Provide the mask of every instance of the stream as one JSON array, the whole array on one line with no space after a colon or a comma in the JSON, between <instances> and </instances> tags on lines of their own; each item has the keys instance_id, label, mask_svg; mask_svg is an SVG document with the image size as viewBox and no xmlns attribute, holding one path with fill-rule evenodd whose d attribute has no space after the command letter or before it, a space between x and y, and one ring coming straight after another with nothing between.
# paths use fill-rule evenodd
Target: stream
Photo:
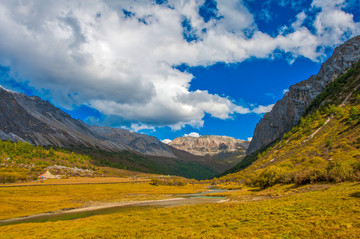
<instances>
[{"instance_id":1,"label":"stream","mask_svg":"<svg viewBox=\"0 0 360 239\"><path fill-rule=\"evenodd\" d=\"M226 197L218 196L207 196L206 194L221 193L228 190L212 189L207 191L199 193L175 195L176 198L161 200L144 201L134 202L116 205L110 203L106 205L99 207L89 207L70 209L66 209L58 211L39 214L23 217L1 220L0 221L0 226L10 225L24 223L38 223L50 221L71 220L88 217L96 215L103 215L116 213L150 209L155 208L171 207L189 205L213 203L218 203L222 201L226 200Z\"/></svg>"}]
</instances>

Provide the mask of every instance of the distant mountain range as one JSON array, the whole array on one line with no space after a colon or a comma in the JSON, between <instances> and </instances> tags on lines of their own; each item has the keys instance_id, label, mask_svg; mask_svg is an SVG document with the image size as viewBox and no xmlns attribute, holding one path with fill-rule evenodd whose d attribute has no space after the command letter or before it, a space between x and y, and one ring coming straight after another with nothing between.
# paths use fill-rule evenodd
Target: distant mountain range
<instances>
[{"instance_id":1,"label":"distant mountain range","mask_svg":"<svg viewBox=\"0 0 360 239\"><path fill-rule=\"evenodd\" d=\"M242 152L244 153L248 147L249 142L243 140L239 140L232 137L224 136L205 135L198 137L180 137L176 138L168 144L178 149L186 151L194 155L205 156L215 156L222 153L224 154L229 153Z\"/></svg>"},{"instance_id":2,"label":"distant mountain range","mask_svg":"<svg viewBox=\"0 0 360 239\"><path fill-rule=\"evenodd\" d=\"M0 139L5 140L28 142L35 145L50 145L60 147L82 146L86 147L112 151L129 150L152 156L176 157L169 148L154 137L136 133L127 130L95 126L89 125L79 120L75 120L69 115L54 106L47 101L45 101L35 96L29 97L24 94L13 92L0 87Z\"/></svg>"},{"instance_id":3,"label":"distant mountain range","mask_svg":"<svg viewBox=\"0 0 360 239\"><path fill-rule=\"evenodd\" d=\"M71 149L76 152L91 155L99 161L104 162L108 165L115 167L126 168L152 173L171 174L200 179L212 177L228 169L232 165L216 158L208 157L196 156L160 142L157 138L142 134L135 133L124 129L95 126L84 123L80 120L76 120L66 113L57 108L47 101L45 101L36 96L28 96L22 93L17 93L0 87L0 139L5 140L27 142L35 145L52 146Z\"/></svg>"},{"instance_id":4,"label":"distant mountain range","mask_svg":"<svg viewBox=\"0 0 360 239\"><path fill-rule=\"evenodd\" d=\"M202 156L206 156L220 159L229 163L232 164L239 162L246 155L246 151L249 145L248 141L241 140L226 136L204 135L199 137L192 137L188 136L175 138L172 142L169 143L172 147L188 152L194 155Z\"/></svg>"}]
</instances>

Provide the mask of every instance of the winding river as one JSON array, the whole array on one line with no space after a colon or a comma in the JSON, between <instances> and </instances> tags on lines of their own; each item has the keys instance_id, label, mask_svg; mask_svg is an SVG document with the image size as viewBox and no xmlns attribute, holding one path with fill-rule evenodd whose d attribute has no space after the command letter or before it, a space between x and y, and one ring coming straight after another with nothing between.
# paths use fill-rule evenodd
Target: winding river
<instances>
[{"instance_id":1,"label":"winding river","mask_svg":"<svg viewBox=\"0 0 360 239\"><path fill-rule=\"evenodd\" d=\"M37 223L51 221L70 220L98 215L102 215L123 212L139 210L146 210L159 207L170 207L199 204L216 203L226 201L225 197L213 195L209 196L205 194L211 194L223 192L227 190L212 189L207 191L199 193L178 195L176 198L160 200L128 202L118 203L110 203L99 206L86 207L80 208L66 209L59 211L33 215L24 217L0 220L0 226L24 223Z\"/></svg>"}]
</instances>

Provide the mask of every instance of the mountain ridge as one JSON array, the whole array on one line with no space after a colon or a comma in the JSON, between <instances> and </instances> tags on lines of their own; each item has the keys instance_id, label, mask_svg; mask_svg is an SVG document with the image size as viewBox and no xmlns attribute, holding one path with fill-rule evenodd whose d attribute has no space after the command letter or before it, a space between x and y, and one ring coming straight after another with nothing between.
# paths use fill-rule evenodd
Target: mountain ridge
<instances>
[{"instance_id":1,"label":"mountain ridge","mask_svg":"<svg viewBox=\"0 0 360 239\"><path fill-rule=\"evenodd\" d=\"M236 139L232 137L227 136L211 135L203 135L199 137L193 137L189 136L185 137L178 137L168 144L178 149L183 150L190 153L194 155L205 156L214 156L222 152L226 153L227 152L243 151L247 149L248 145L247 141Z\"/></svg>"},{"instance_id":2,"label":"mountain ridge","mask_svg":"<svg viewBox=\"0 0 360 239\"><path fill-rule=\"evenodd\" d=\"M360 60L350 68L342 75L328 85L322 93L317 96L308 108L298 124L282 136L282 138L254 154L249 155L238 165L221 176L219 182L240 182L251 186L268 187L281 183L294 183L299 185L311 183L324 182L358 181L360 176L360 86Z\"/></svg>"},{"instance_id":3,"label":"mountain ridge","mask_svg":"<svg viewBox=\"0 0 360 239\"><path fill-rule=\"evenodd\" d=\"M254 131L253 138L247 150L247 155L249 155L278 139L299 122L302 115L315 97L321 93L329 83L343 73L356 62L360 60L360 36L352 38L341 45L335 48L334 52L330 58L324 63L322 65L318 74L312 76L307 79L289 87L289 91L285 94L283 98L276 103L270 112L266 113L262 119L258 123Z\"/></svg>"},{"instance_id":4,"label":"mountain ridge","mask_svg":"<svg viewBox=\"0 0 360 239\"><path fill-rule=\"evenodd\" d=\"M0 107L1 111L0 132L0 139L5 140L28 142L35 145L50 145L60 147L82 146L87 147L113 151L129 150L138 152L146 155L172 157L176 157L166 146L154 137L131 132L127 130L88 125L80 120L76 120L66 113L57 108L50 103L36 96L27 96L24 94L11 91L1 87L0 90ZM141 144L134 143L135 140L141 141ZM117 133L117 137L113 136Z\"/></svg>"},{"instance_id":5,"label":"mountain ridge","mask_svg":"<svg viewBox=\"0 0 360 239\"><path fill-rule=\"evenodd\" d=\"M34 145L51 146L55 148L65 148L70 151L89 156L101 165L113 167L121 169L127 169L151 173L167 174L183 176L190 178L204 179L212 177L228 169L231 165L218 159L192 155L189 153L176 149L161 142L155 137L136 133L123 129L90 125L78 120L73 119L70 115L57 108L49 102L42 99L36 96L28 96L22 93L13 92L0 86L0 139L14 141L27 142Z\"/></svg>"}]
</instances>

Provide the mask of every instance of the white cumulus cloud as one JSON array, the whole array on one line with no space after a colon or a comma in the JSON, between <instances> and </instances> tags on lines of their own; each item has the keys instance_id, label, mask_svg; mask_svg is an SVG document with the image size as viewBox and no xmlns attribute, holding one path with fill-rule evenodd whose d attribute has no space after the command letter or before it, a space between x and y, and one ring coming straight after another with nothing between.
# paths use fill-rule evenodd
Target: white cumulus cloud
<instances>
[{"instance_id":1,"label":"white cumulus cloud","mask_svg":"<svg viewBox=\"0 0 360 239\"><path fill-rule=\"evenodd\" d=\"M178 70L175 66L186 64L190 66L208 66L218 62L231 63L240 62L253 57L262 58L271 57L274 51L285 51L294 57L303 56L317 61L323 55L325 47L340 43L345 39L359 33L359 23L354 22L352 15L342 11L343 1L326 1L314 0L312 7L321 9L313 23L317 33L313 33L301 24L307 15L300 15L287 33L283 32L276 36L271 36L258 30L252 14L241 1L231 0L217 1L219 18L206 21L199 15L199 9L204 1L188 0L180 1L170 0L164 5L158 5L151 1L141 1L89 0L85 2L80 0L49 1L43 0L25 0L21 1L3 0L0 4L0 65L11 67L10 76L38 90L40 96L51 97L56 105L69 109L74 106L85 105L96 109L107 117L119 122L124 121L137 122L130 127L135 131L146 129L152 130L156 127L169 126L175 130L185 126L202 127L205 114L222 119L231 118L234 114L261 113L267 112L272 106L260 106L252 110L237 104L228 97L210 93L205 90L189 91L193 77L190 73ZM184 39L182 22L187 19L197 40L188 42ZM251 31L251 35L244 34Z\"/></svg>"},{"instance_id":2,"label":"white cumulus cloud","mask_svg":"<svg viewBox=\"0 0 360 239\"><path fill-rule=\"evenodd\" d=\"M269 112L273 108L274 104L271 104L266 106L260 105L252 110L252 112L256 113L257 114L261 114Z\"/></svg>"},{"instance_id":3,"label":"white cumulus cloud","mask_svg":"<svg viewBox=\"0 0 360 239\"><path fill-rule=\"evenodd\" d=\"M184 137L193 137L197 138L200 137L200 134L196 132L192 132L188 134L184 134Z\"/></svg>"},{"instance_id":4,"label":"white cumulus cloud","mask_svg":"<svg viewBox=\"0 0 360 239\"><path fill-rule=\"evenodd\" d=\"M162 143L167 144L171 143L173 141L169 139L165 139L161 141Z\"/></svg>"},{"instance_id":5,"label":"white cumulus cloud","mask_svg":"<svg viewBox=\"0 0 360 239\"><path fill-rule=\"evenodd\" d=\"M144 124L136 123L132 123L130 129L135 132L137 132L143 130L155 131L155 127Z\"/></svg>"}]
</instances>

